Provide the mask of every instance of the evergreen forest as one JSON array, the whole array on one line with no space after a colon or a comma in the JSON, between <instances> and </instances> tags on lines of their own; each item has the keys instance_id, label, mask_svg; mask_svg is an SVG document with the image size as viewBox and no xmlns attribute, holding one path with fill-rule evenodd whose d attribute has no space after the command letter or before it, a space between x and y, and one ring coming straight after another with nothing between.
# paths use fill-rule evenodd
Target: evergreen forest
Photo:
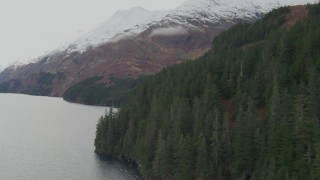
<instances>
[{"instance_id":1,"label":"evergreen forest","mask_svg":"<svg viewBox=\"0 0 320 180\"><path fill-rule=\"evenodd\" d=\"M104 77L95 77L89 78L78 83L74 85L67 89L63 95L63 99L70 102L75 102L90 105L102 105L107 106L118 107L127 102L128 96L132 90L143 82L147 78L142 76L136 79L126 78L122 78L110 77L110 83L106 84L97 83ZM0 89L1 91L1 84Z\"/></svg>"},{"instance_id":2,"label":"evergreen forest","mask_svg":"<svg viewBox=\"0 0 320 180\"><path fill-rule=\"evenodd\" d=\"M294 23L288 24L289 19L292 8L284 7L274 10L266 15L260 20L253 24L241 23L215 37L212 49L201 58L168 68L157 74L150 77L133 91L127 103L120 108L118 112L112 111L99 119L96 133L95 146L97 154L110 155L136 162L142 175L147 179L185 180L238 179L263 179L267 180L284 179L308 179L313 180L320 179L320 16L320 4L302 7L307 11L307 16Z\"/></svg>"}]
</instances>

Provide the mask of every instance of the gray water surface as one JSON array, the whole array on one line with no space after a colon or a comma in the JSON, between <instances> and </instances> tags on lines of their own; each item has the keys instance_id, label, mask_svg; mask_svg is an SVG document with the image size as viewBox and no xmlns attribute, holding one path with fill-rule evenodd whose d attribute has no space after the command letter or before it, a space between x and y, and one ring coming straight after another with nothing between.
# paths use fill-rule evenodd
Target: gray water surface
<instances>
[{"instance_id":1,"label":"gray water surface","mask_svg":"<svg viewBox=\"0 0 320 180\"><path fill-rule=\"evenodd\" d=\"M67 103L60 98L40 97L24 95L10 94L0 94L0 179L3 180L125 180L140 179L135 169L124 163L114 160L103 160L94 153L94 140L97 121L101 116L105 114L107 107L98 107Z\"/></svg>"}]
</instances>

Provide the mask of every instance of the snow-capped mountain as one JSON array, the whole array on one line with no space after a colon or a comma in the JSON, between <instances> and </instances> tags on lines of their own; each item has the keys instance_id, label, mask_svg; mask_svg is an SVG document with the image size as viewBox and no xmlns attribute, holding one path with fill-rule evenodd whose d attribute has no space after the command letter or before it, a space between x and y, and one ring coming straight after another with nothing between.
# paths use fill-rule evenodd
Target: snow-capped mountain
<instances>
[{"instance_id":1,"label":"snow-capped mountain","mask_svg":"<svg viewBox=\"0 0 320 180\"><path fill-rule=\"evenodd\" d=\"M122 39L134 38L144 31L153 26L160 26L152 36L157 35L165 35L172 31L174 36L177 32L182 33L187 30L197 28L200 24L206 27L223 25L220 24L222 19L231 23L235 23L235 19L255 19L275 8L282 6L312 3L316 3L317 0L243 0L187 0L176 8L172 10L162 11L152 11L139 7L134 7L130 9L117 12L101 25L77 38L77 39L66 43L57 49L51 52L28 61L14 63L11 67L15 69L26 64L33 63L40 60L44 56L55 54L55 53L67 50L69 54L73 52L82 52L91 47L95 47L108 42L116 42ZM164 34L160 33L164 30Z\"/></svg>"},{"instance_id":2,"label":"snow-capped mountain","mask_svg":"<svg viewBox=\"0 0 320 180\"><path fill-rule=\"evenodd\" d=\"M43 95L61 96L67 88L76 83L87 78L97 76L103 76L102 82L108 82L111 76L122 77L137 77L141 75L146 75L158 72L165 67L199 57L211 48L213 38L220 32L229 28L240 21L252 22L260 18L263 14L281 6L314 3L318 0L213 0L187 0L175 9L167 11L151 11L141 8L134 8L124 11L118 11L109 19L98 27L66 45L58 49L33 60L28 64L19 64L8 68L0 73L0 83L6 81L15 80L14 83L18 84L20 88L14 88L19 92L30 93L39 92ZM51 80L43 84L39 84L39 79L47 79Z\"/></svg>"},{"instance_id":3,"label":"snow-capped mountain","mask_svg":"<svg viewBox=\"0 0 320 180\"><path fill-rule=\"evenodd\" d=\"M195 20L202 21L218 22L222 18L228 19L237 18L250 18L255 16L260 13L266 13L275 8L282 6L289 5L302 4L306 2L313 2L309 0L299 0L301 1L293 0L240 0L242 1L236 0L187 0L180 6L176 10L172 15L179 16L188 17Z\"/></svg>"},{"instance_id":4,"label":"snow-capped mountain","mask_svg":"<svg viewBox=\"0 0 320 180\"><path fill-rule=\"evenodd\" d=\"M96 46L108 42L114 42L124 38L132 38L136 36L140 33L154 25L166 25L174 23L184 27L193 28L194 24L219 23L223 17L223 19L232 21L236 18L241 19L251 19L259 17L262 13L266 13L273 9L281 6L313 3L318 2L315 0L236 0L187 0L174 10L164 11L150 11L140 7L135 7L125 11L118 11L108 20L95 29L81 37L75 41L70 43L69 51L83 51L90 46Z\"/></svg>"},{"instance_id":5,"label":"snow-capped mountain","mask_svg":"<svg viewBox=\"0 0 320 180\"><path fill-rule=\"evenodd\" d=\"M88 46L96 46L109 41L114 42L120 39L124 38L128 38L136 36L140 33L154 24L165 17L170 11L152 11L139 7L135 7L128 10L122 11L118 11L105 22L98 27L91 31L85 34L73 42L71 42L72 46L67 48L71 51L81 51L85 50Z\"/></svg>"}]
</instances>

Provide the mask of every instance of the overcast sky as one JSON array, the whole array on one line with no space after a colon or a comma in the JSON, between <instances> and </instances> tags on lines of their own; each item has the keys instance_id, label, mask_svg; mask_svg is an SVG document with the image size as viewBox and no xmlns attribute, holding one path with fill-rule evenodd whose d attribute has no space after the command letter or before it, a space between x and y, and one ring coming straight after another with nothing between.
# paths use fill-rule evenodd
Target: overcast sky
<instances>
[{"instance_id":1,"label":"overcast sky","mask_svg":"<svg viewBox=\"0 0 320 180\"><path fill-rule=\"evenodd\" d=\"M152 10L160 10L173 9L182 3L185 0L0 0L0 66L6 66L18 60L22 60L39 55L45 52L58 47L63 44L66 40L70 39L82 31L92 29L109 18L112 14L118 10L123 10L138 6Z\"/></svg>"}]
</instances>

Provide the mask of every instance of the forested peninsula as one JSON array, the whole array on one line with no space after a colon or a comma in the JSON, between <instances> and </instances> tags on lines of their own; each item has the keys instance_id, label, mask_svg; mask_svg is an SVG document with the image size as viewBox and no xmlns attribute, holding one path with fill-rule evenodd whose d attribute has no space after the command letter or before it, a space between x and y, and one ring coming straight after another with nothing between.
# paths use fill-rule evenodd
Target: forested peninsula
<instances>
[{"instance_id":1,"label":"forested peninsula","mask_svg":"<svg viewBox=\"0 0 320 180\"><path fill-rule=\"evenodd\" d=\"M147 179L175 179L179 180L212 179L320 179L320 21L320 4L314 5L291 7L284 7L273 11L260 20L253 24L242 23L222 33L214 40L212 49L201 58L168 68L157 74L150 77L131 94L127 103L117 112L113 112L101 118L97 127L95 146L97 154L112 155L133 160L138 164L141 174Z\"/></svg>"}]
</instances>

